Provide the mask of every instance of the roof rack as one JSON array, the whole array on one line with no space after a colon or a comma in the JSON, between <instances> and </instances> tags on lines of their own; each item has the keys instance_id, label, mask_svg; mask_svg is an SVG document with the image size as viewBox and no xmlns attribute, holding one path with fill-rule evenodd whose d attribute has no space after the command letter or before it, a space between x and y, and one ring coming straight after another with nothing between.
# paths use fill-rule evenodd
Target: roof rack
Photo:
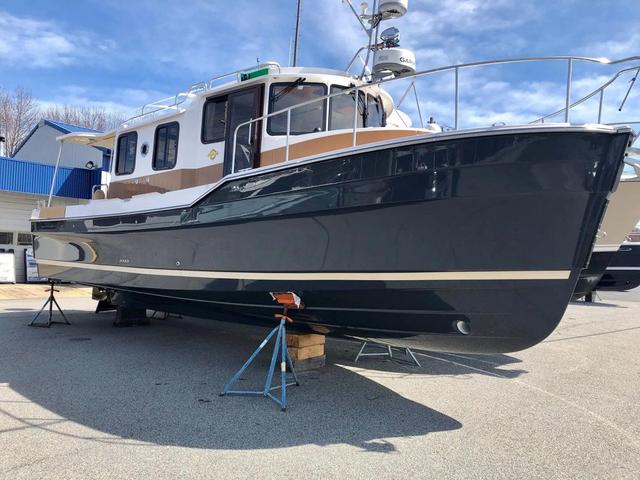
<instances>
[{"instance_id":1,"label":"roof rack","mask_svg":"<svg viewBox=\"0 0 640 480\"><path fill-rule=\"evenodd\" d=\"M130 127L133 121L166 111L180 111L179 107L193 95L211 90L216 87L220 86L221 81L230 77L235 77L236 82L240 82L240 74L249 70L254 70L263 68L276 69L278 73L281 73L281 67L279 63L275 62L267 62L256 65L253 65L220 75L214 76L208 80L195 83L191 85L186 92L178 92L174 96L168 97L143 105L139 114L133 116L121 123L118 129Z\"/></svg>"}]
</instances>

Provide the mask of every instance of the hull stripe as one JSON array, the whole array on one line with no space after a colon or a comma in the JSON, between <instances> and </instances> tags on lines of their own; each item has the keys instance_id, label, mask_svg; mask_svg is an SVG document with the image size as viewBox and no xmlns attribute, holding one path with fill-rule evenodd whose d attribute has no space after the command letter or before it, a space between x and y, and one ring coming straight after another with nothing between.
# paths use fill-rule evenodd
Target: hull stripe
<instances>
[{"instance_id":1,"label":"hull stripe","mask_svg":"<svg viewBox=\"0 0 640 480\"><path fill-rule=\"evenodd\" d=\"M249 280L291 280L328 281L454 281L503 280L567 280L571 274L570 270L518 271L475 271L445 272L240 272L166 269L93 264L53 260L37 259L38 264L45 265L124 273L163 276L201 278Z\"/></svg>"}]
</instances>

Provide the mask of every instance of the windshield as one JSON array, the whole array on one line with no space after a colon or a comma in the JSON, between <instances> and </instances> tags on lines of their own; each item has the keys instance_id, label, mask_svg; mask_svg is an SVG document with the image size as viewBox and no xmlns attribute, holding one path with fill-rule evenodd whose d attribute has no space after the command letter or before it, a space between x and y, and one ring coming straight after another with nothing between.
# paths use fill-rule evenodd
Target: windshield
<instances>
[{"instance_id":1,"label":"windshield","mask_svg":"<svg viewBox=\"0 0 640 480\"><path fill-rule=\"evenodd\" d=\"M321 98L326 95L326 88L325 84L309 83L301 83L301 78L294 82L274 84L271 86L269 108L269 113L277 111L315 99ZM325 119L326 101L317 101L310 104L291 110L291 119L290 134L301 134L317 132L325 130ZM287 112L270 117L268 123L268 134L273 135L282 135L287 133Z\"/></svg>"}]
</instances>

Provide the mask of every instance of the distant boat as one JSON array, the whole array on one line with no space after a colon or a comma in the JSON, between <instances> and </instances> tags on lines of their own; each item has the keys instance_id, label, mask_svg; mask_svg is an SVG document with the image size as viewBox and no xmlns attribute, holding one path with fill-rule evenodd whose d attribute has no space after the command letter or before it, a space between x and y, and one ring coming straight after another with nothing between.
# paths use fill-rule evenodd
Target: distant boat
<instances>
[{"instance_id":1,"label":"distant boat","mask_svg":"<svg viewBox=\"0 0 640 480\"><path fill-rule=\"evenodd\" d=\"M597 286L598 290L626 291L631 290L640 286L640 226L638 226L628 235L628 240L623 243L608 265L606 270Z\"/></svg>"},{"instance_id":2,"label":"distant boat","mask_svg":"<svg viewBox=\"0 0 640 480\"><path fill-rule=\"evenodd\" d=\"M613 258L618 256L618 252L628 233L640 220L640 177L636 176L622 180L611 197L604 216L588 266L581 273L573 295L575 300L586 296L590 301L593 290L600 287L601 278L605 274L605 270Z\"/></svg>"}]
</instances>

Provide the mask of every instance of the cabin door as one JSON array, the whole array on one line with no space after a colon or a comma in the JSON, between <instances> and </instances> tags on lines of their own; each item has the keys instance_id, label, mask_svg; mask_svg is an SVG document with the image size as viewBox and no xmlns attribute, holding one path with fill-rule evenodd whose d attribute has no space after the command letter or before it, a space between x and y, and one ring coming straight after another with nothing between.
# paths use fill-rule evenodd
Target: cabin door
<instances>
[{"instance_id":1,"label":"cabin door","mask_svg":"<svg viewBox=\"0 0 640 480\"><path fill-rule=\"evenodd\" d=\"M251 124L242 126L238 130L236 139L235 156L235 161L233 160L234 140L234 133L239 125L249 120L262 116L263 85L260 85L229 94L227 109L227 123L225 147L224 175L259 165L261 130L262 122L255 122Z\"/></svg>"}]
</instances>

